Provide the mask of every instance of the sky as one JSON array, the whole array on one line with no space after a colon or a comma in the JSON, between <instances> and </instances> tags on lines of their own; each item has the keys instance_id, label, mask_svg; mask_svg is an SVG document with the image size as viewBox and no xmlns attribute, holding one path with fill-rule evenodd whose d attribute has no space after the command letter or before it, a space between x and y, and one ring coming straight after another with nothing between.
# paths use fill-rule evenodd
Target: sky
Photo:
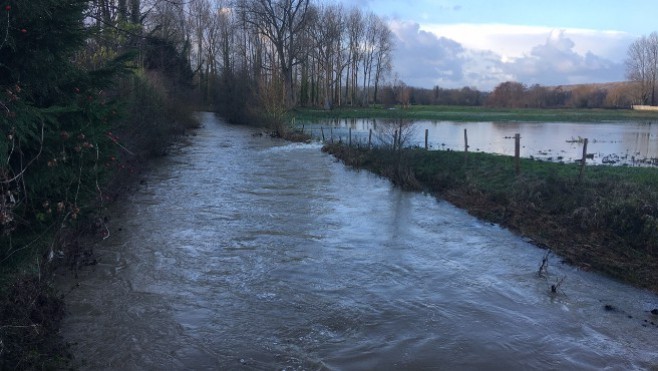
<instances>
[{"instance_id":1,"label":"sky","mask_svg":"<svg viewBox=\"0 0 658 371\"><path fill-rule=\"evenodd\" d=\"M444 88L473 87L488 92L503 81L516 81L528 85L538 84L547 86L625 81L625 61L629 45L638 38L658 30L658 0L541 0L339 0L347 7L356 6L375 13L386 20L395 36L395 50L393 56L394 73L409 86L431 88L437 85Z\"/></svg>"}]
</instances>

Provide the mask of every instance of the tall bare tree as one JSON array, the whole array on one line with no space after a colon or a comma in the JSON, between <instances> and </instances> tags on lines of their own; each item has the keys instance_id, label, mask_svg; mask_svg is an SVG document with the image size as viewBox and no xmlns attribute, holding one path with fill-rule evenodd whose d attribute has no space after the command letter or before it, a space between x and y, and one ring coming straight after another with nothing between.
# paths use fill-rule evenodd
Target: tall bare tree
<instances>
[{"instance_id":1,"label":"tall bare tree","mask_svg":"<svg viewBox=\"0 0 658 371\"><path fill-rule=\"evenodd\" d=\"M242 3L247 6L239 9L246 14L245 20L253 25L261 35L265 36L271 43L277 57L277 63L283 80L286 105L290 107L294 104L293 79L293 68L302 61L305 55L305 45L301 41L301 35L307 26L307 13L309 6L309 0L253 0Z\"/></svg>"},{"instance_id":2,"label":"tall bare tree","mask_svg":"<svg viewBox=\"0 0 658 371\"><path fill-rule=\"evenodd\" d=\"M373 101L377 102L378 98L378 90L383 78L391 72L392 68L392 58L391 54L393 50L393 35L391 31L388 27L379 17L377 20L377 36L375 66L374 93Z\"/></svg>"},{"instance_id":3,"label":"tall bare tree","mask_svg":"<svg viewBox=\"0 0 658 371\"><path fill-rule=\"evenodd\" d=\"M118 0L117 5L117 17L119 22L124 22L127 20L128 16L127 0Z\"/></svg>"},{"instance_id":4,"label":"tall bare tree","mask_svg":"<svg viewBox=\"0 0 658 371\"><path fill-rule=\"evenodd\" d=\"M361 46L364 34L363 12L357 8L353 8L348 15L346 24L348 41L347 40L349 51L347 61L348 65L347 70L347 74L345 84L346 97L349 101L353 105L357 98L358 79L359 63L362 57Z\"/></svg>"},{"instance_id":5,"label":"tall bare tree","mask_svg":"<svg viewBox=\"0 0 658 371\"><path fill-rule=\"evenodd\" d=\"M338 54L340 51L340 42L344 22L343 19L343 8L337 4L323 7L317 9L317 21L313 23L310 32L313 42L313 55L321 69L319 78L322 82L322 104L327 109L333 105L334 92L333 88L338 80L336 71L338 63Z\"/></svg>"},{"instance_id":6,"label":"tall bare tree","mask_svg":"<svg viewBox=\"0 0 658 371\"><path fill-rule=\"evenodd\" d=\"M628 49L626 63L626 75L628 79L636 84L638 93L638 100L643 104L648 104L655 105L656 101L656 84L658 77L658 33L654 32L647 36L643 36L633 42Z\"/></svg>"},{"instance_id":7,"label":"tall bare tree","mask_svg":"<svg viewBox=\"0 0 658 371\"><path fill-rule=\"evenodd\" d=\"M130 0L130 6L131 8L130 13L130 17L131 23L136 24L140 24L141 22L141 1L139 0Z\"/></svg>"}]
</instances>

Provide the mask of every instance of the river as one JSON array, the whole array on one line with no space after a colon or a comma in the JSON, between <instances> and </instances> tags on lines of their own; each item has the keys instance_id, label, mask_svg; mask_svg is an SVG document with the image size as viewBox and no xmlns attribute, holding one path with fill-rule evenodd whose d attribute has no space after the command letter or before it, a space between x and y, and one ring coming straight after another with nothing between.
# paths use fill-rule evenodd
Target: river
<instances>
[{"instance_id":1,"label":"river","mask_svg":"<svg viewBox=\"0 0 658 371\"><path fill-rule=\"evenodd\" d=\"M450 204L425 194L404 192L368 172L350 170L320 151L320 144L292 144L255 135L253 129L227 125L207 112L201 115L203 125L187 145L156 161L131 195L110 209L110 237L96 244L97 265L83 268L76 280L69 273L57 278L59 288L66 292L67 313L61 332L76 357L75 365L83 369L152 370L176 369L315 370L426 369L549 369L616 370L643 369L658 365L657 344L658 318L648 311L658 307L657 296L560 263L557 257L550 258L547 277L536 274L545 252L502 228L479 220ZM551 293L550 285L564 278L558 293Z\"/></svg>"}]
</instances>

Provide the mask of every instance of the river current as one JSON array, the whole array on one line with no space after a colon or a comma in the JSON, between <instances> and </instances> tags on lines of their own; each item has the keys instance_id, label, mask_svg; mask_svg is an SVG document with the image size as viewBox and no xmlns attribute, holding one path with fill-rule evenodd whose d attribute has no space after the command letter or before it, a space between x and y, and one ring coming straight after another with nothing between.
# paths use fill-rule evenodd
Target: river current
<instances>
[{"instance_id":1,"label":"river current","mask_svg":"<svg viewBox=\"0 0 658 371\"><path fill-rule=\"evenodd\" d=\"M67 312L61 334L71 345L80 369L161 370L169 369L246 370L502 369L509 370L550 369L613 370L646 369L658 366L658 317L649 312L658 306L657 296L560 263L559 257L550 257L547 276L536 274L545 252L499 226L481 221L447 203L428 195L401 191L383 179L367 172L351 170L320 151L320 144L294 144L254 135L255 129L228 125L208 112L200 115L203 125L187 144L154 163L131 195L110 210L110 237L94 246L99 265L83 268L76 280L69 273L58 278L58 285L66 293ZM563 280L556 294L549 288L559 280Z\"/></svg>"}]
</instances>

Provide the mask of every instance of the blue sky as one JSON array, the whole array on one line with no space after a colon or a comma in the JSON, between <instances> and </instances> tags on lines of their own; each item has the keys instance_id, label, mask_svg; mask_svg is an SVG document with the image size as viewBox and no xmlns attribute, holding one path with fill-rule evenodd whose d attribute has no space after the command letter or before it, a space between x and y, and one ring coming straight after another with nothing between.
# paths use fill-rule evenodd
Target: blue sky
<instances>
[{"instance_id":1,"label":"blue sky","mask_svg":"<svg viewBox=\"0 0 658 371\"><path fill-rule=\"evenodd\" d=\"M500 0L339 0L347 6L358 6L375 13L387 20L396 37L396 50L394 54L394 67L400 79L411 86L457 88L469 86L484 90L490 90L503 81L518 81L525 84L558 85L620 81L625 79L624 63L628 46L639 37L658 30L658 1L640 0L617 1L607 0L586 1L580 0L522 1Z\"/></svg>"}]
</instances>

